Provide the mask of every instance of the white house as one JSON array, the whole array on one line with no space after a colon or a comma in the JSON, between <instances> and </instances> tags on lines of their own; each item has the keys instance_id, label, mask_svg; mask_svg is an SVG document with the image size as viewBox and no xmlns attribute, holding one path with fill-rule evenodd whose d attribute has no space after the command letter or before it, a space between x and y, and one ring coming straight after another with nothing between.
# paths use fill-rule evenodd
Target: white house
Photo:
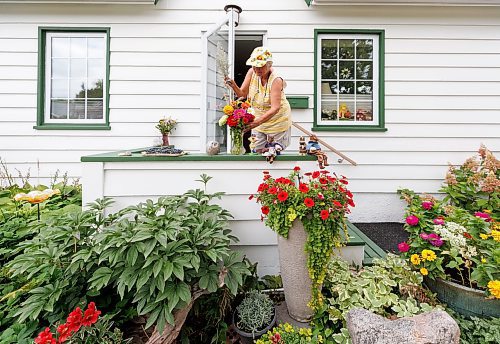
<instances>
[{"instance_id":1,"label":"white house","mask_svg":"<svg viewBox=\"0 0 500 344\"><path fill-rule=\"evenodd\" d=\"M286 91L294 106L292 119L357 162L357 167L345 162L337 163L338 156L330 153L331 169L350 178L357 205L350 220L361 222L401 221L402 208L395 191L401 186L420 192L437 193L449 163L459 164L476 151L482 142L497 155L500 150L500 1L428 0L349 1L345 0L235 0L230 3L240 6L225 8L228 0L66 0L0 1L0 156L11 170L28 171L43 183L58 169L72 177L84 177L84 196L87 201L102 196L113 196L117 201L117 207L158 195L183 192L201 172L214 176L213 189L229 193L223 202L236 216L235 227L244 244L252 246L275 245L275 236L268 235L258 219L258 207L244 202L257 185L262 169L270 169L282 174L296 163L299 131L295 130L289 157L270 166L261 158L201 157L193 153L180 159L146 159L135 153L132 157L119 157L116 151L135 150L160 143L155 123L167 114L180 122L170 141L190 153L204 152L206 140L220 137L215 125L221 89L215 58L218 47L227 53L237 81L246 70L245 61L253 47L264 44L272 50L276 68L288 84ZM312 167L313 162L301 161L304 166Z\"/></svg>"}]
</instances>

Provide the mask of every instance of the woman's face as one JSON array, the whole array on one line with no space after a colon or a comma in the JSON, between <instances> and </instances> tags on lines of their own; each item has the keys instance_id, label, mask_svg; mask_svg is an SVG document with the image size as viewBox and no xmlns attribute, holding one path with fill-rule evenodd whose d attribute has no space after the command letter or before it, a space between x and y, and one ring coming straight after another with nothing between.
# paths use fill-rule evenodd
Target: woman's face
<instances>
[{"instance_id":1,"label":"woman's face","mask_svg":"<svg viewBox=\"0 0 500 344\"><path fill-rule=\"evenodd\" d=\"M271 64L270 63L266 63L264 66L260 67L256 67L254 66L252 67L255 74L260 77L267 75L270 71L271 67Z\"/></svg>"}]
</instances>

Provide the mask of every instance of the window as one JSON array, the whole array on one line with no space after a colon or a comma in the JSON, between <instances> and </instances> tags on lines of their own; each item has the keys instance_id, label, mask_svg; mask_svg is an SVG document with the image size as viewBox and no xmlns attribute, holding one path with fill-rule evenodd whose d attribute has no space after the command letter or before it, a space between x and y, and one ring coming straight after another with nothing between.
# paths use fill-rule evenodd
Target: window
<instances>
[{"instance_id":1,"label":"window","mask_svg":"<svg viewBox=\"0 0 500 344\"><path fill-rule=\"evenodd\" d=\"M38 118L36 129L109 129L109 90L109 29L105 28L39 28Z\"/></svg>"},{"instance_id":2,"label":"window","mask_svg":"<svg viewBox=\"0 0 500 344\"><path fill-rule=\"evenodd\" d=\"M384 124L384 31L378 30L315 30L315 83L314 130L346 130L385 131Z\"/></svg>"}]
</instances>

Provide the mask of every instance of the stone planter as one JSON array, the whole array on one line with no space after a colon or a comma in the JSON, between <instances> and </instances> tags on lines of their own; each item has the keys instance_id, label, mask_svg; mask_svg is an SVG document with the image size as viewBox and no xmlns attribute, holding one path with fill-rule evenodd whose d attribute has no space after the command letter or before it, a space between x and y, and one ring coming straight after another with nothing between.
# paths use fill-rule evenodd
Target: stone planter
<instances>
[{"instance_id":1,"label":"stone planter","mask_svg":"<svg viewBox=\"0 0 500 344\"><path fill-rule=\"evenodd\" d=\"M500 317L500 300L496 299L486 299L486 293L480 290L469 288L456 283L440 279L432 280L429 278L425 278L425 283L429 288L432 291L437 294L438 299L442 302L447 304L450 308L461 314L466 316L487 317Z\"/></svg>"},{"instance_id":2,"label":"stone planter","mask_svg":"<svg viewBox=\"0 0 500 344\"><path fill-rule=\"evenodd\" d=\"M240 336L241 342L243 344L253 344L255 340L259 338L263 335L269 331L275 326L276 322L276 308L274 308L274 315L270 324L263 329L254 333L247 332L242 330L238 328L236 320L237 314L236 316L237 311L235 310L233 313L233 323L235 331Z\"/></svg>"},{"instance_id":3,"label":"stone planter","mask_svg":"<svg viewBox=\"0 0 500 344\"><path fill-rule=\"evenodd\" d=\"M308 307L308 303L311 299L312 294L311 289L312 284L307 267L307 255L304 249L307 238L307 234L301 221L295 220L290 230L288 240L278 235L278 243L280 266L280 270L283 283L285 298L289 315L294 319L300 322L306 322L310 321L314 313L312 309Z\"/></svg>"}]
</instances>

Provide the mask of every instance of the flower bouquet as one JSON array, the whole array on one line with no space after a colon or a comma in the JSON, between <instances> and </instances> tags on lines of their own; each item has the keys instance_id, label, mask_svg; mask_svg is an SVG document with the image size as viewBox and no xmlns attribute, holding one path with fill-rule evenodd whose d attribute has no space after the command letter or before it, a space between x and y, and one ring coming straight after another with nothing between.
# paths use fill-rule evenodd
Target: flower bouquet
<instances>
[{"instance_id":1,"label":"flower bouquet","mask_svg":"<svg viewBox=\"0 0 500 344\"><path fill-rule=\"evenodd\" d=\"M175 128L177 124L177 120L170 118L172 117L170 117L166 118L160 119L155 128L159 130L162 135L162 146L169 146L169 143L168 136Z\"/></svg>"},{"instance_id":2,"label":"flower bouquet","mask_svg":"<svg viewBox=\"0 0 500 344\"><path fill-rule=\"evenodd\" d=\"M312 298L309 306L314 309L321 305L322 299L320 287L325 277L328 262L335 247L341 247L345 239L341 235L341 231L346 232L345 215L350 212L349 207L354 207L353 195L346 187L348 181L344 176L338 177L334 174L330 175L326 170L305 173L303 178L300 174L300 167L295 167L288 177L273 178L266 170L264 174L263 181L258 187L257 194L250 196L251 200L255 197L257 202L261 204L261 219L272 229L284 238L288 238L294 221L300 220L307 235L305 243L305 252L307 256L307 269L312 282Z\"/></svg>"},{"instance_id":3,"label":"flower bouquet","mask_svg":"<svg viewBox=\"0 0 500 344\"><path fill-rule=\"evenodd\" d=\"M397 190L408 204L406 210L405 230L410 234L407 242L403 242L398 245L399 250L421 274L431 279L439 278L455 282L466 287L486 290L490 297L500 299L500 272L498 268L500 261L500 229L498 200L500 195L499 161L482 146L479 160L474 158L468 159L459 169L451 167L446 179L446 185L441 190L447 194L443 201L428 195L419 196L409 189Z\"/></svg>"},{"instance_id":4,"label":"flower bouquet","mask_svg":"<svg viewBox=\"0 0 500 344\"><path fill-rule=\"evenodd\" d=\"M243 144L243 131L246 125L247 125L254 121L255 117L249 101L235 100L224 106L223 110L224 114L219 121L219 126L229 126L231 138L231 154L238 155L244 154L245 150Z\"/></svg>"}]
</instances>

